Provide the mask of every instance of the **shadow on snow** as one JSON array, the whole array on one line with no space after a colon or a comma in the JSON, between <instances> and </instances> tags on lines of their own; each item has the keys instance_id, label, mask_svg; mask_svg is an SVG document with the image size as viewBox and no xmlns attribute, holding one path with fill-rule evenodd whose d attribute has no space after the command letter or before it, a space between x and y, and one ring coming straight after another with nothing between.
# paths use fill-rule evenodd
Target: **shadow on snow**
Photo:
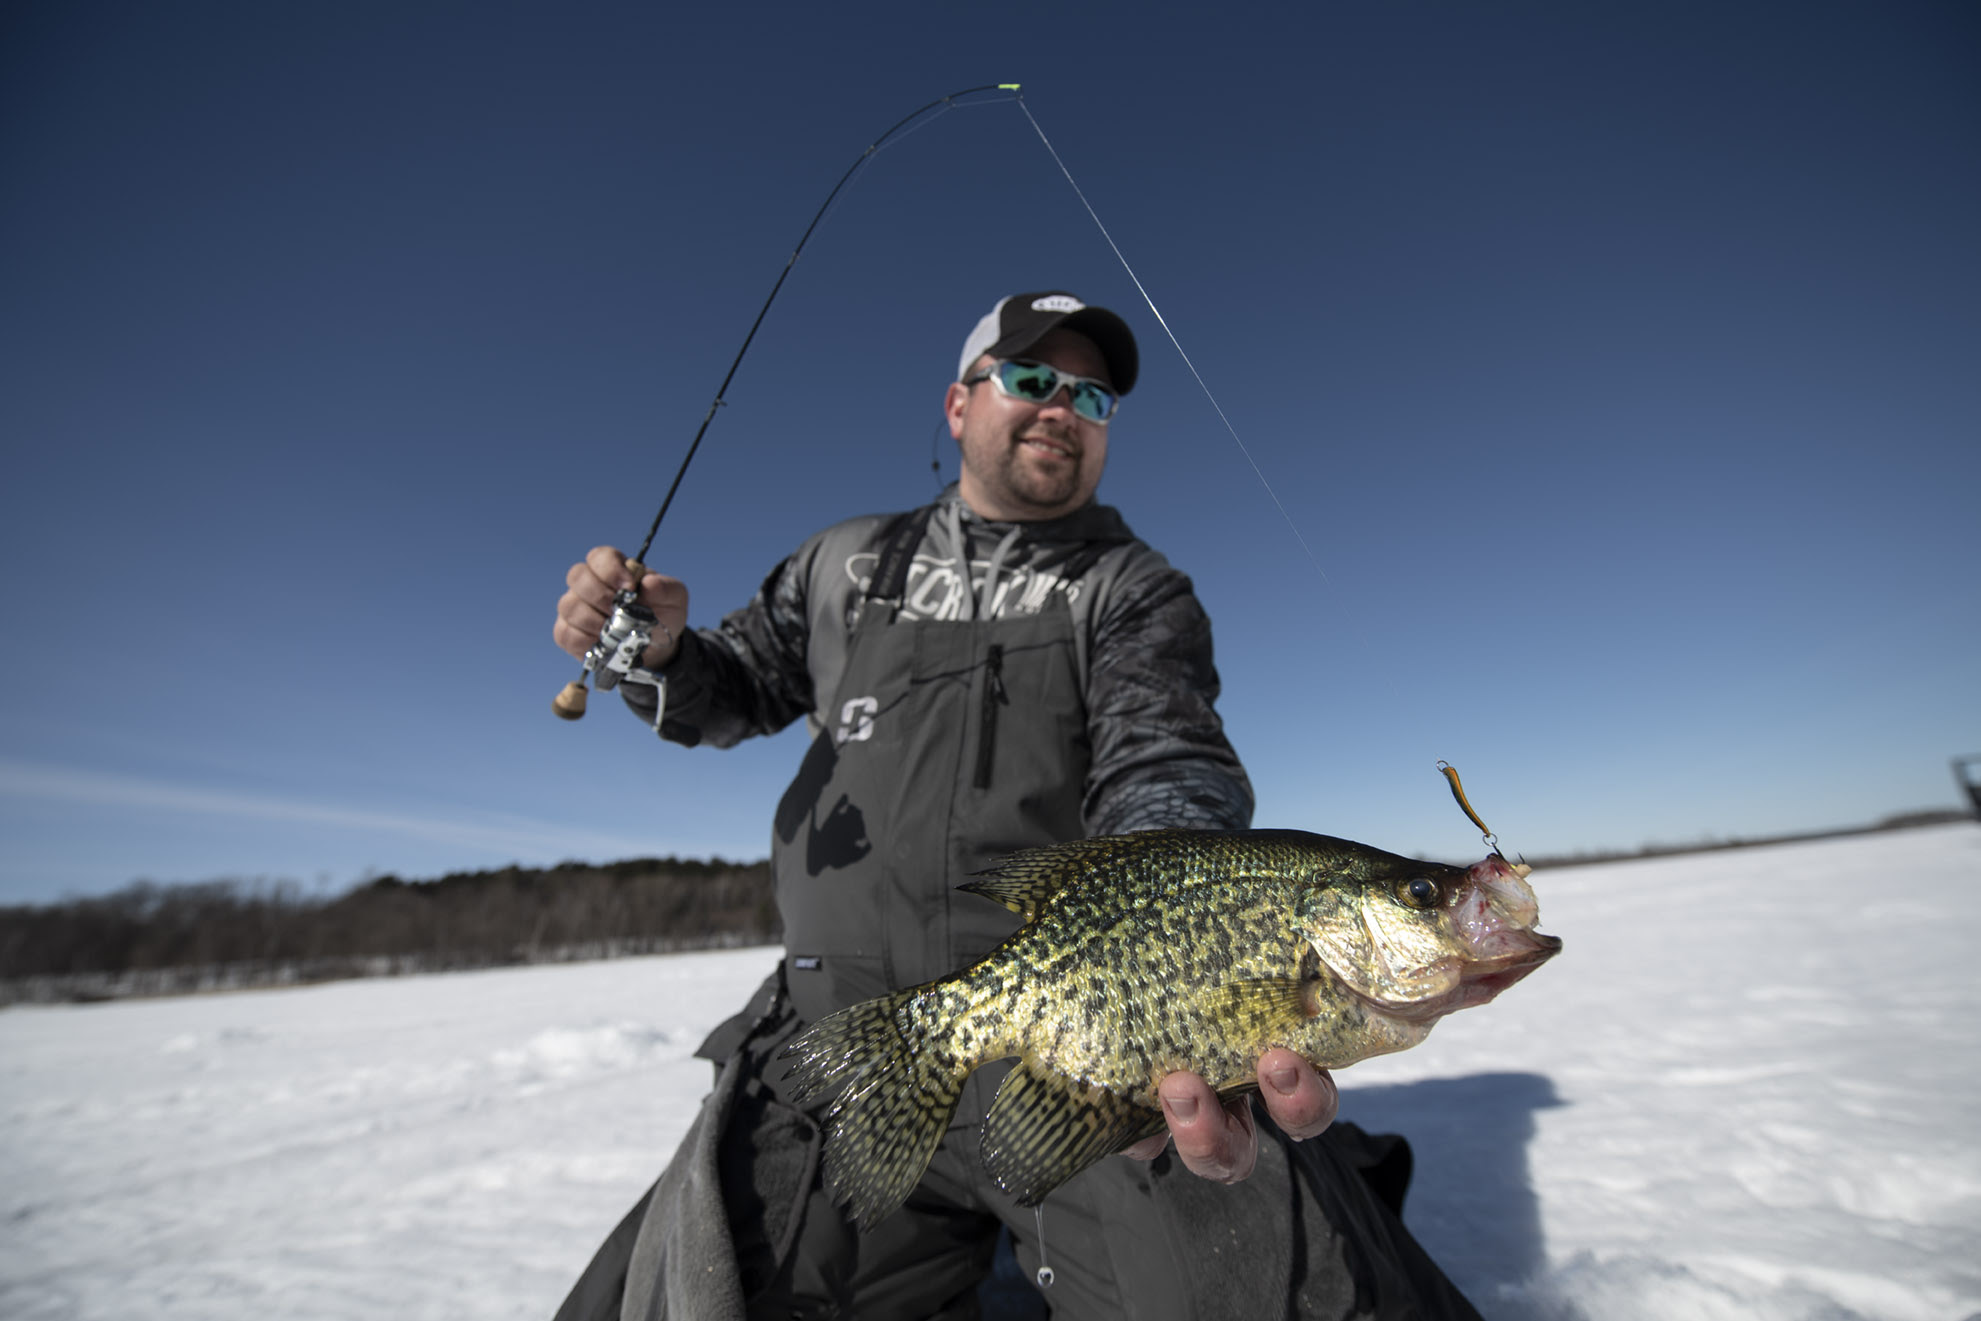
<instances>
[{"instance_id":1,"label":"shadow on snow","mask_svg":"<svg viewBox=\"0 0 1981 1321\"><path fill-rule=\"evenodd\" d=\"M1535 1112L1564 1105L1549 1077L1531 1073L1497 1072L1370 1087L1342 1086L1340 1115L1374 1133L1399 1132L1410 1141L1416 1168L1405 1205L1405 1222L1437 1263L1475 1304L1534 1278L1546 1265L1546 1250L1526 1150L1535 1133Z\"/></svg>"}]
</instances>

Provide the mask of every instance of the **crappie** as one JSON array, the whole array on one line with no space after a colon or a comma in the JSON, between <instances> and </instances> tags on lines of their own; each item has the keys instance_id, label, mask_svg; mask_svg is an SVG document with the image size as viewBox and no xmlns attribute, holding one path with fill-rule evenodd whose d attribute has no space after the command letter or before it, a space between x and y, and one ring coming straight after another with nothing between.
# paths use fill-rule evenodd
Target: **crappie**
<instances>
[{"instance_id":1,"label":"crappie","mask_svg":"<svg viewBox=\"0 0 1981 1321\"><path fill-rule=\"evenodd\" d=\"M1520 867L1495 854L1469 869L1408 859L1350 841L1285 829L1232 832L1167 830L1097 838L1016 853L966 887L1022 914L1026 924L983 960L949 977L850 1007L820 1020L785 1048L800 1099L834 1096L823 1123L826 1186L864 1230L900 1206L925 1171L971 1071L996 1059L1019 1057L982 1125L982 1158L1000 1186L1028 1206L1088 1165L1164 1128L1156 1087L1169 1071L1193 1070L1225 1096L1256 1089L1256 1058L1269 1047L1288 1047L1320 1067L1335 1068L1418 1044L1441 1015L1487 1001L1559 951L1560 939L1533 932L1539 909Z\"/></svg>"}]
</instances>

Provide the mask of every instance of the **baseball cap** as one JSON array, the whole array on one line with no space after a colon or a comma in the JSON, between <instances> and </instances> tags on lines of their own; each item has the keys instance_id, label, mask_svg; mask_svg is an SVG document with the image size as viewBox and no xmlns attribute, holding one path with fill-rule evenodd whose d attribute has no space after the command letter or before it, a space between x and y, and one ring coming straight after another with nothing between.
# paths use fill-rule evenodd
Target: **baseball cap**
<instances>
[{"instance_id":1,"label":"baseball cap","mask_svg":"<svg viewBox=\"0 0 1981 1321\"><path fill-rule=\"evenodd\" d=\"M1083 334L1097 346L1106 362L1111 383L1117 393L1125 396L1134 386L1138 372L1138 352L1132 331L1118 315L1104 308L1088 306L1069 292L1057 290L1007 295L979 322L964 343L958 370L959 381L981 354L1005 359L1021 354L1054 329L1063 328Z\"/></svg>"}]
</instances>

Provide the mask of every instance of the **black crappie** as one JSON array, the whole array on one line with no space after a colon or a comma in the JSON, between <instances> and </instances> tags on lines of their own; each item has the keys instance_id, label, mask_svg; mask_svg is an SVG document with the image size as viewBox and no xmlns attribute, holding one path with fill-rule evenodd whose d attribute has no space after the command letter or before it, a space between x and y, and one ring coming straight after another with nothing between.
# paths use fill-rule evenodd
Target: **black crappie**
<instances>
[{"instance_id":1,"label":"black crappie","mask_svg":"<svg viewBox=\"0 0 1981 1321\"><path fill-rule=\"evenodd\" d=\"M1345 840L1288 830L1221 832L1177 830L1097 838L1016 853L966 887L1023 914L1027 923L979 963L946 978L850 1007L818 1021L786 1048L800 1098L836 1097L823 1122L827 1188L864 1229L899 1207L924 1172L971 1071L996 1059L1019 1057L982 1125L982 1153L990 1173L1022 1205L1032 1205L1084 1167L1164 1128L1156 1087L1169 1071L1195 1071L1225 1096L1256 1088L1256 1059L1266 1048L1288 1047L1320 1067L1335 1068L1418 1044L1443 1014L1485 1002L1559 951L1560 940L1533 932L1539 909L1520 868L1496 854L1468 869L1408 859Z\"/></svg>"}]
</instances>

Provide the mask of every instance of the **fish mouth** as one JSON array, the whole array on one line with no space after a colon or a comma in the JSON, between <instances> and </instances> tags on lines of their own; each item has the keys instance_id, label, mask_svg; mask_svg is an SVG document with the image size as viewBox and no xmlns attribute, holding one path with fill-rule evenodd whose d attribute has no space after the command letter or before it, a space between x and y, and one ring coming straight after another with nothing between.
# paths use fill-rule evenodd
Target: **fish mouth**
<instances>
[{"instance_id":1,"label":"fish mouth","mask_svg":"<svg viewBox=\"0 0 1981 1321\"><path fill-rule=\"evenodd\" d=\"M1493 957L1447 960L1424 971L1449 974L1455 971L1456 977L1446 991L1419 999L1397 1001L1369 993L1336 974L1335 979L1352 997L1388 1017L1414 1023L1430 1022L1454 1012L1487 1003L1553 957L1563 947L1561 938L1530 931L1511 930L1493 933Z\"/></svg>"},{"instance_id":2,"label":"fish mouth","mask_svg":"<svg viewBox=\"0 0 1981 1321\"><path fill-rule=\"evenodd\" d=\"M1543 934L1530 929L1503 928L1490 932L1470 942L1472 957L1464 962L1467 980L1473 977L1473 970L1495 970L1502 966L1519 967L1529 971L1559 952L1563 941L1558 937Z\"/></svg>"},{"instance_id":3,"label":"fish mouth","mask_svg":"<svg viewBox=\"0 0 1981 1321\"><path fill-rule=\"evenodd\" d=\"M1495 944L1512 943L1504 939L1517 934L1526 948L1510 951L1505 956L1467 964L1462 973L1460 992L1479 997L1466 1000L1467 1005L1484 1003L1525 977L1550 959L1561 950L1563 943L1559 937L1529 931L1517 933L1505 933Z\"/></svg>"}]
</instances>

